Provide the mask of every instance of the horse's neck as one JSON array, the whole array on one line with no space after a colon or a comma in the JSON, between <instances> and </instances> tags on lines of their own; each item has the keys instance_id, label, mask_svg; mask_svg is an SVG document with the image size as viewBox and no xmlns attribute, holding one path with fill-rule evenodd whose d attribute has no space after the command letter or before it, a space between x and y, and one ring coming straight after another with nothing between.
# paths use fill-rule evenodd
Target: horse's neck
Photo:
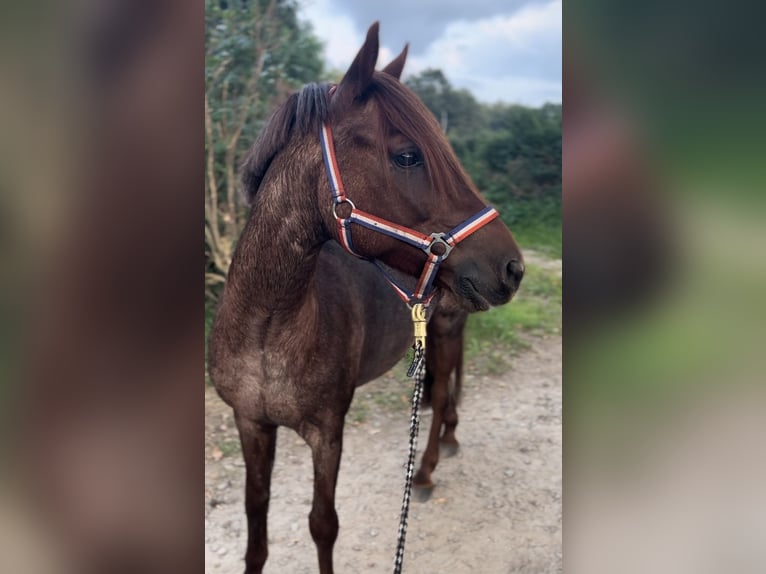
<instances>
[{"instance_id":1,"label":"horse's neck","mask_svg":"<svg viewBox=\"0 0 766 574\"><path fill-rule=\"evenodd\" d=\"M296 187L289 190L274 183L260 190L240 240L230 269L228 281L237 292L236 297L252 311L272 317L275 312L288 314L296 310L303 304L311 286L321 244L327 239L316 207L309 194L296 193Z\"/></svg>"}]
</instances>

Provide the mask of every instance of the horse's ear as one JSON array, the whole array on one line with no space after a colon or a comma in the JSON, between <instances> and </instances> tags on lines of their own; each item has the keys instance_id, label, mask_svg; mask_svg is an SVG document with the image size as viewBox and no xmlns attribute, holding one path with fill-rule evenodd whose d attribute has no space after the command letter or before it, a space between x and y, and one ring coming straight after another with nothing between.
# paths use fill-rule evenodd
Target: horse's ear
<instances>
[{"instance_id":1,"label":"horse's ear","mask_svg":"<svg viewBox=\"0 0 766 574\"><path fill-rule=\"evenodd\" d=\"M400 80L405 63L408 52L408 42L404 47L403 51L391 62L385 67L382 71Z\"/></svg>"},{"instance_id":2,"label":"horse's ear","mask_svg":"<svg viewBox=\"0 0 766 574\"><path fill-rule=\"evenodd\" d=\"M338 87L334 98L346 105L350 105L353 101L361 96L370 84L377 60L379 48L379 22L375 22L370 26L364 43Z\"/></svg>"}]
</instances>

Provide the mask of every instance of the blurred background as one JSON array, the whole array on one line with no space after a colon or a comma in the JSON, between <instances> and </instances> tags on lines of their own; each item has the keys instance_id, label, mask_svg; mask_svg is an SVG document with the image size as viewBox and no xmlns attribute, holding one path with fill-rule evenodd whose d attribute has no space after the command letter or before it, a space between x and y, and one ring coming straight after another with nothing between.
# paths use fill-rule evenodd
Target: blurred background
<instances>
[{"instance_id":1,"label":"blurred background","mask_svg":"<svg viewBox=\"0 0 766 574\"><path fill-rule=\"evenodd\" d=\"M564 461L565 571L570 572L762 572L766 566L766 509L764 443L766 436L763 377L764 308L762 298L766 282L764 207L764 164L759 158L764 119L758 104L763 100L762 53L756 46L755 20L744 10L689 2L631 4L590 0L565 7L564 88L566 103L564 127L564 310L565 449Z\"/></svg>"},{"instance_id":2,"label":"blurred background","mask_svg":"<svg viewBox=\"0 0 766 574\"><path fill-rule=\"evenodd\" d=\"M545 56L559 50L561 2L507 3L501 18L489 2L471 2L469 15L458 2L384 4L397 18L372 13L377 2L206 2L204 8L176 0L147 1L6 4L0 17L1 231L0 368L3 432L2 502L0 570L12 572L202 571L204 534L199 492L203 480L203 356L200 209L205 200L205 325L208 321L243 213L231 170L276 101L308 79L337 79L370 21L382 20L383 61L412 41L407 80L439 118L471 175L499 208L524 248L546 260L560 257L561 174L556 174L556 130L561 130L561 63ZM764 89L758 15L735 5L587 0L564 8L563 91L565 96L563 202L565 426L564 561L566 572L763 572L766 566L763 362L766 275L762 145ZM561 281L542 272L520 329L559 329ZM504 317L488 327L491 338L517 332Z\"/></svg>"},{"instance_id":3,"label":"blurred background","mask_svg":"<svg viewBox=\"0 0 766 574\"><path fill-rule=\"evenodd\" d=\"M186 2L167 0L159 2L61 2L5 3L0 19L2 144L0 217L2 233L1 298L3 422L0 537L0 572L189 572L202 570L203 521L198 500L204 479L200 453L203 437L202 371L203 367L201 217L203 196L204 130L202 119L204 10L191 10Z\"/></svg>"}]
</instances>

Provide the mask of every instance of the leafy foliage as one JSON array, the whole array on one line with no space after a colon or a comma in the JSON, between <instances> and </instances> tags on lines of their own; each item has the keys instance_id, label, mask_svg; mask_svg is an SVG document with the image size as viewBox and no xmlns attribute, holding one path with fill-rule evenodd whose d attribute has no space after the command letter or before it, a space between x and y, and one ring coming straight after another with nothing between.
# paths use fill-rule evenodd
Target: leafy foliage
<instances>
[{"instance_id":1,"label":"leafy foliage","mask_svg":"<svg viewBox=\"0 0 766 574\"><path fill-rule=\"evenodd\" d=\"M454 89L440 70L428 70L407 80L408 85L416 92L439 120L459 158L477 186L500 211L504 220L513 230L523 247L533 246L560 255L561 231L561 134L562 108L560 104L546 104L538 109L516 105L496 104L491 106L480 104L468 91Z\"/></svg>"},{"instance_id":2,"label":"leafy foliage","mask_svg":"<svg viewBox=\"0 0 766 574\"><path fill-rule=\"evenodd\" d=\"M246 208L240 192L238 167L245 152L251 146L270 111L294 89L320 76L323 71L320 43L306 24L297 21L297 3L290 0L206 0L206 84L205 107L206 149L205 209L206 217L206 283L208 297L214 297L217 289L224 281L235 243L244 222Z\"/></svg>"}]
</instances>

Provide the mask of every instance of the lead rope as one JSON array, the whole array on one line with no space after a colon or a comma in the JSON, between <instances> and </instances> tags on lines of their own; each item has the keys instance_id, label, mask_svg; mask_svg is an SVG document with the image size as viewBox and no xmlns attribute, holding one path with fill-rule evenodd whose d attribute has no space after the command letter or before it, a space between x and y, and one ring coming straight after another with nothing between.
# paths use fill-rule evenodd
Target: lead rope
<instances>
[{"instance_id":1,"label":"lead rope","mask_svg":"<svg viewBox=\"0 0 766 574\"><path fill-rule=\"evenodd\" d=\"M420 420L420 405L423 391L425 364L425 329L426 325L425 306L419 303L412 306L412 316L415 333L414 353L412 362L407 373L408 377L414 377L415 381L411 407L408 455L404 489L393 573L401 574L404 556L410 502Z\"/></svg>"}]
</instances>

